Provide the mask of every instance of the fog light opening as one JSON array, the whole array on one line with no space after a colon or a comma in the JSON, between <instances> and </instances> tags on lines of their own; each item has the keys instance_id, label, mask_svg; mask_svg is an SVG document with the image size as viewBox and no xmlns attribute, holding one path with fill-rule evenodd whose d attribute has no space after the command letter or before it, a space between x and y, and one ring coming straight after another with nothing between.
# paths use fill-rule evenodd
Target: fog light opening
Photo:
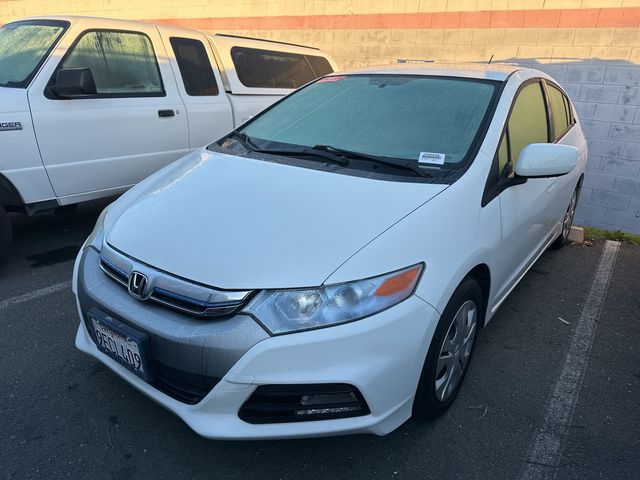
<instances>
[{"instance_id":1,"label":"fog light opening","mask_svg":"<svg viewBox=\"0 0 640 480\"><path fill-rule=\"evenodd\" d=\"M239 411L239 418L249 423L279 423L338 419L368 415L370 411L365 399L355 386L344 384L308 384L306 385L263 385L257 388Z\"/></svg>"}]
</instances>

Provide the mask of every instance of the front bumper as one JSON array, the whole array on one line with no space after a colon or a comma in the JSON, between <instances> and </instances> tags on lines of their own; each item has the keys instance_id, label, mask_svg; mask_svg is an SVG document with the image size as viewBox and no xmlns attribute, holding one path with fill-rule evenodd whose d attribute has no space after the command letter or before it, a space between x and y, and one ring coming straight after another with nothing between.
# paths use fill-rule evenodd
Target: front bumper
<instances>
[{"instance_id":1,"label":"front bumper","mask_svg":"<svg viewBox=\"0 0 640 480\"><path fill-rule=\"evenodd\" d=\"M136 388L183 419L193 430L204 437L220 439L259 439L307 437L359 433L388 434L410 417L416 388L428 347L439 318L438 312L415 295L397 306L365 319L347 324L323 329L262 339L249 348L228 370L212 390L198 404L190 405L176 400L150 385L98 350L87 329L82 306L78 300L78 308L81 319L76 338L76 347L99 360ZM259 385L288 384L317 384L322 383L344 383L353 385L362 393L371 411L368 415L350 418L289 423L251 424L242 421L237 415L241 407Z\"/></svg>"}]
</instances>

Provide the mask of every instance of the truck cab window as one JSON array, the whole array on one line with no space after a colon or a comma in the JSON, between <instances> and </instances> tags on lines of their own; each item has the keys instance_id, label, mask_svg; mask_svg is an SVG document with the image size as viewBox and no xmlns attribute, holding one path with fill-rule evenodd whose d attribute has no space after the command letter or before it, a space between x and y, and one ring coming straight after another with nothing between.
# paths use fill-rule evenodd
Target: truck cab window
<instances>
[{"instance_id":1,"label":"truck cab window","mask_svg":"<svg viewBox=\"0 0 640 480\"><path fill-rule=\"evenodd\" d=\"M90 68L96 84L98 95L119 96L117 95L137 96L160 95L164 94L160 73L151 41L147 36L141 33L116 31L95 30L84 33L66 56L62 62L60 68Z\"/></svg>"},{"instance_id":2,"label":"truck cab window","mask_svg":"<svg viewBox=\"0 0 640 480\"><path fill-rule=\"evenodd\" d=\"M170 41L175 55L186 92L190 96L217 96L219 92L215 77L214 72L204 46L200 41L192 39L172 37Z\"/></svg>"}]
</instances>

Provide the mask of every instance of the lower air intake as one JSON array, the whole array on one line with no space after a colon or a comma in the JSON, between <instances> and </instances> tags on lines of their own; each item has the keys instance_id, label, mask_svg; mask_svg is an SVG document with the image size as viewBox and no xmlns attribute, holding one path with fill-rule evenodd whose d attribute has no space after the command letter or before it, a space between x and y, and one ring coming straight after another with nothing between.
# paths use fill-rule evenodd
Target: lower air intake
<instances>
[{"instance_id":1,"label":"lower air intake","mask_svg":"<svg viewBox=\"0 0 640 480\"><path fill-rule=\"evenodd\" d=\"M356 387L346 384L308 384L306 385L267 385L259 386L241 408L238 415L241 420L251 424L282 423L335 419L361 416L369 414L370 410L362 395Z\"/></svg>"}]
</instances>

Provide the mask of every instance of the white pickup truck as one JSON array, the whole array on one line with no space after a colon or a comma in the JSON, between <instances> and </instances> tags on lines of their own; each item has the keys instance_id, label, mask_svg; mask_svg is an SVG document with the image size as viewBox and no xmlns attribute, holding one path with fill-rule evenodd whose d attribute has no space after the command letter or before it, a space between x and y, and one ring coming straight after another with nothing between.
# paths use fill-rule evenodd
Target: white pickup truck
<instances>
[{"instance_id":1,"label":"white pickup truck","mask_svg":"<svg viewBox=\"0 0 640 480\"><path fill-rule=\"evenodd\" d=\"M119 194L157 170L189 152L223 135L294 89L337 68L330 55L316 49L297 45L218 34L209 36L197 31L147 23L83 17L56 16L44 18L30 18L6 24L0 28L0 259L7 254L12 236L11 224L7 212L21 212L31 215L90 200Z\"/></svg>"}]
</instances>

